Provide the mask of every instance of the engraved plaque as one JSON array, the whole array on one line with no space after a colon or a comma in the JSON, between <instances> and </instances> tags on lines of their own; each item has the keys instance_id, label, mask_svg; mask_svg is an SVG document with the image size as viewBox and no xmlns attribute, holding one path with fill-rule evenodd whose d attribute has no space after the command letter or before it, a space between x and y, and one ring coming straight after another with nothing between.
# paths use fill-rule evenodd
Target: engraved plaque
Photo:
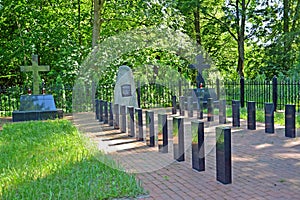
<instances>
[{"instance_id":1,"label":"engraved plaque","mask_svg":"<svg viewBox=\"0 0 300 200\"><path fill-rule=\"evenodd\" d=\"M127 97L132 96L131 87L131 85L129 84L124 84L126 85L122 85L121 88L122 97Z\"/></svg>"}]
</instances>

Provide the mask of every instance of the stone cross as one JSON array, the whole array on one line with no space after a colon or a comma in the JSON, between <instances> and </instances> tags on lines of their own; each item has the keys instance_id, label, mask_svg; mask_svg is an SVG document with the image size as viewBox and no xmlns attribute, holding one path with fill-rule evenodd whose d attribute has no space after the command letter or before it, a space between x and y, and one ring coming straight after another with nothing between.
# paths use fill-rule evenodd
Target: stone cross
<instances>
[{"instance_id":1,"label":"stone cross","mask_svg":"<svg viewBox=\"0 0 300 200\"><path fill-rule=\"evenodd\" d=\"M205 83L205 82L202 76L202 71L205 69L210 68L210 65L208 64L206 64L205 59L204 59L202 54L200 54L196 56L196 64L192 64L188 66L192 69L196 69L198 73L197 76L196 80L197 84L197 88L202 83L204 87Z\"/></svg>"},{"instance_id":2,"label":"stone cross","mask_svg":"<svg viewBox=\"0 0 300 200\"><path fill-rule=\"evenodd\" d=\"M40 78L38 72L41 71L48 71L50 70L49 66L39 66L38 63L38 55L32 55L32 66L22 66L20 67L22 72L25 72L32 71L33 75L33 93L34 95L38 95L39 93L39 82Z\"/></svg>"}]
</instances>

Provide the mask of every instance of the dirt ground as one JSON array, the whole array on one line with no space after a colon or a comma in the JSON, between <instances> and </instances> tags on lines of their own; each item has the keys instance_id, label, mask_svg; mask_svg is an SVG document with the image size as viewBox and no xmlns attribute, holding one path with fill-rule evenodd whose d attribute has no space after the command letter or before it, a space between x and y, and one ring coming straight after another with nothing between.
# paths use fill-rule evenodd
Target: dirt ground
<instances>
[{"instance_id":1,"label":"dirt ground","mask_svg":"<svg viewBox=\"0 0 300 200\"><path fill-rule=\"evenodd\" d=\"M11 123L12 121L12 117L0 117L0 131L1 131L4 124L7 123Z\"/></svg>"}]
</instances>

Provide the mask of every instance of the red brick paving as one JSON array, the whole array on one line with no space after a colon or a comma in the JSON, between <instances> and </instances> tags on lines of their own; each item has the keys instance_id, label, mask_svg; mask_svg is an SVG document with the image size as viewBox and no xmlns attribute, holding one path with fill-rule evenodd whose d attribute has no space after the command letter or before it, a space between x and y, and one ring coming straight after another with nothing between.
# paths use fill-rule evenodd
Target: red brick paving
<instances>
[{"instance_id":1,"label":"red brick paving","mask_svg":"<svg viewBox=\"0 0 300 200\"><path fill-rule=\"evenodd\" d=\"M214 131L218 121L217 117L215 117L215 122L209 123L204 119L206 125L205 134L206 171L202 172L198 172L192 169L191 164L191 153L190 148L191 137L189 129L191 119L185 119L186 162L177 162L173 159L171 134L172 121L170 117L169 122L169 153L165 154L158 152L157 147L147 147L144 142L136 142L120 144L120 141L124 142L124 138L120 139L116 138L119 134L126 137L126 134L120 134L118 130L112 130L106 125L101 124L94 119L94 114L90 113L82 113L74 117L75 124L98 143L99 149L104 151L122 166L126 171L136 173L138 179L142 182L142 186L149 192L149 196L138 198L142 199L232 199L300 199L300 138L288 138L284 137L284 127L276 126L275 134L268 134L264 133L264 125L260 123L257 124L257 130L252 131L246 130L246 125L245 121L241 120L241 128L232 128L232 174L233 180L232 184L224 185L216 181L215 162L215 136ZM228 122L225 126L232 126ZM132 140L132 138L127 138L127 140ZM103 141L105 138L110 140Z\"/></svg>"}]
</instances>

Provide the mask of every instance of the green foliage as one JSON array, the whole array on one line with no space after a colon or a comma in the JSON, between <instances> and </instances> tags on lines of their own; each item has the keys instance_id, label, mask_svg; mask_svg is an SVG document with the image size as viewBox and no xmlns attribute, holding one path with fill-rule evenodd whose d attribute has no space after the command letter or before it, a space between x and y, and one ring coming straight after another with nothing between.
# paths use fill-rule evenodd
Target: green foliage
<instances>
[{"instance_id":1,"label":"green foliage","mask_svg":"<svg viewBox=\"0 0 300 200\"><path fill-rule=\"evenodd\" d=\"M3 1L0 17L0 33L1 37L0 44L0 68L2 69L0 75L4 76L1 80L1 85L8 85L23 84L24 80L31 79L31 73L20 73L20 65L31 65L31 54L38 54L40 58L40 64L45 64L50 65L51 72L43 73L42 76L48 84L54 81L58 74L63 78L64 83L72 83L72 81L77 74L77 72L81 58L89 51L90 36L85 34L91 32L90 20L89 16L91 7L91 2L87 0L82 0L80 5L81 11L80 20L77 12L79 5L72 1L64 2L56 0L50 2L34 0L32 1ZM78 25L79 21L81 25L80 30Z\"/></svg>"},{"instance_id":2,"label":"green foliage","mask_svg":"<svg viewBox=\"0 0 300 200\"><path fill-rule=\"evenodd\" d=\"M63 120L54 120L56 121L38 122L29 122L13 124L5 124L0 134L0 150L1 154L0 163L0 197L3 199L102 199L126 197L133 197L143 192L143 189L137 184L134 176L127 174L119 169L114 162L110 160L103 154L98 152L95 147L90 145L90 141L80 134L74 126L69 121Z\"/></svg>"},{"instance_id":3,"label":"green foliage","mask_svg":"<svg viewBox=\"0 0 300 200\"><path fill-rule=\"evenodd\" d=\"M82 66L82 62L91 50L93 19L93 5L91 0L67 1L52 0L48 2L39 0L25 1L0 1L0 84L8 86L17 85L24 85L31 88L31 73L21 73L19 67L23 65L31 65L31 53L37 54L41 57L40 64L49 64L52 71L40 73L47 84L55 83L58 76L60 76L63 84L73 84ZM226 79L234 79L238 76L236 69L238 53L236 35L238 29L235 12L235 7L230 1L218 0L193 0L189 1L159 0L152 1L136 0L131 1L119 0L105 1L101 16L101 30L99 43L112 36L138 28L155 27L162 24L174 30L178 30L189 35L194 41L199 36L203 47L209 54L214 64ZM245 32L245 64L244 71L245 77L254 78L260 74L265 74L268 79L282 72L286 76L292 75L299 72L300 59L299 15L300 11L299 0L290 0L288 7L289 12L288 19L283 19L282 13L284 9L283 4L278 1L249 1L245 13L240 9L240 14L245 14L247 24ZM193 81L196 74L187 68L191 61L187 61L172 53L159 49L141 49L136 52L131 52L119 58L110 66L112 70L105 71L106 75L100 80L113 83L117 66L125 63L134 68L147 66L152 67L158 67L160 71L167 69L177 70L182 69L181 73L186 78ZM199 12L199 18L200 34L196 33L195 22L195 12ZM288 22L288 30L284 30L283 21ZM141 74L142 70L136 75L145 78L145 74Z\"/></svg>"}]
</instances>

